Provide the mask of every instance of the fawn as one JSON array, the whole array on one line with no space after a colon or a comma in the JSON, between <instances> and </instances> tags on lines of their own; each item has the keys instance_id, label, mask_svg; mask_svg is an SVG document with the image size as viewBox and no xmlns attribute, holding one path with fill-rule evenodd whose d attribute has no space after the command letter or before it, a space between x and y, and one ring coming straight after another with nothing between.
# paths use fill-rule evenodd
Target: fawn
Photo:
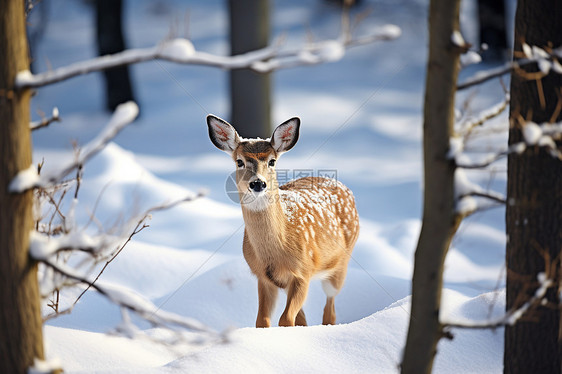
<instances>
[{"instance_id":1,"label":"fawn","mask_svg":"<svg viewBox=\"0 0 562 374\"><path fill-rule=\"evenodd\" d=\"M270 327L272 313L277 297L279 287L287 292L286 307L279 321L279 326L306 325L306 318L302 308L306 298L310 280L315 275L322 279L322 287L327 296L323 317L323 324L336 324L334 298L343 286L350 257L359 233L359 221L352 192L340 182L333 179L317 177L306 177L278 186L275 164L280 155L289 150L296 144L299 136L300 119L295 117L279 125L269 140L241 138L231 124L211 114L207 118L210 139L214 145L231 156L236 166L236 180L245 226L243 245L243 255L251 270L258 280L258 292L259 304L256 327Z\"/></svg>"}]
</instances>

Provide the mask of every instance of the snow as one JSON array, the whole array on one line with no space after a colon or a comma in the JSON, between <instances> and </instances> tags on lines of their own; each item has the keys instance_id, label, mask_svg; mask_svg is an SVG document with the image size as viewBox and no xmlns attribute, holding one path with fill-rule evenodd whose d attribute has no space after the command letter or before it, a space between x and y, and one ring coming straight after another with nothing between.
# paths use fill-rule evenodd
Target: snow
<instances>
[{"instance_id":1,"label":"snow","mask_svg":"<svg viewBox=\"0 0 562 374\"><path fill-rule=\"evenodd\" d=\"M160 55L165 56L166 58L178 60L187 60L195 54L195 49L193 45L188 39L178 38L171 41L165 43L160 50Z\"/></svg>"},{"instance_id":2,"label":"snow","mask_svg":"<svg viewBox=\"0 0 562 374\"><path fill-rule=\"evenodd\" d=\"M37 168L37 166L32 164L29 168L19 172L16 176L11 182L9 186L9 192L23 192L31 186L38 184L40 180L40 177Z\"/></svg>"},{"instance_id":3,"label":"snow","mask_svg":"<svg viewBox=\"0 0 562 374\"><path fill-rule=\"evenodd\" d=\"M28 370L28 374L47 374L62 370L62 365L59 359L54 359L46 361L47 360L42 360L35 358L34 361L34 365Z\"/></svg>"},{"instance_id":4,"label":"snow","mask_svg":"<svg viewBox=\"0 0 562 374\"><path fill-rule=\"evenodd\" d=\"M451 41L454 45L458 47L463 48L466 46L466 43L460 31L456 30L455 30L451 36Z\"/></svg>"},{"instance_id":5,"label":"snow","mask_svg":"<svg viewBox=\"0 0 562 374\"><path fill-rule=\"evenodd\" d=\"M380 33L386 35L388 38L393 39L399 38L402 34L402 30L396 25L389 24L383 26L379 28Z\"/></svg>"},{"instance_id":6,"label":"snow","mask_svg":"<svg viewBox=\"0 0 562 374\"><path fill-rule=\"evenodd\" d=\"M273 124L298 115L302 120L299 143L278 161L278 171L335 171L336 177L354 192L362 230L350 261L345 285L335 301L338 326L320 326L325 299L320 279L312 281L305 308L310 327L255 329L257 285L240 251L244 233L241 210L224 191L227 179L234 170L233 163L210 143L205 118L209 112L228 118L227 73L215 68L148 62L131 67L140 116L85 163L78 200L68 193L61 205L80 236L32 237L34 256L49 256L66 242L94 240L105 232L116 233L119 227L150 207L183 198L205 187L210 195L151 215L150 227L137 234L100 277L100 285L108 294L145 310L156 310L165 321L200 323L219 335L191 331L177 334L155 327L108 301L95 290L88 291L69 314L48 321L44 330L47 360L58 358L66 373L301 372L397 372L407 331L414 251L421 225L422 170L421 153L423 90L427 36L427 1L367 2L366 6L377 5L377 11L355 26L354 35L388 34L402 37L392 42L350 48L340 59L339 29L341 14L330 5L289 0L272 4L273 37L284 34L289 52L322 40L335 41L318 50L338 62L280 71L273 74ZM499 315L505 307L503 272L505 238L502 208L475 215L463 222L446 260L443 318L480 321ZM217 0L189 3L167 0L155 5L150 1L128 2L124 9L127 42L138 58L160 46L172 58L206 60L228 55L226 6ZM74 159L72 140L82 147L81 157L106 141L103 125L112 121L111 114L104 114L102 74L91 74L41 88L32 99L32 118L57 106L64 115L64 123L33 133L34 164L46 159L40 175L59 175ZM92 11L83 2L50 1L50 21L34 50L34 72L52 72L71 63L94 57ZM492 331L452 330L455 340L439 342L434 373L501 373L503 356L503 329ZM495 173L465 171L467 190L505 190L505 163L499 162ZM497 82L489 82L472 102L472 112L481 113L505 97ZM188 40L174 37L163 47L173 20L189 11ZM61 291L61 308L69 307L85 287L79 286ZM260 61L277 47L240 57L230 65ZM470 143L451 145L452 152L477 158ZM36 169L31 166L21 186L35 185ZM275 327L284 307L282 291L272 319ZM506 135L490 137L491 146L505 145ZM465 74L474 75L484 64L469 65ZM350 15L363 18L363 4ZM20 73L17 80L31 79L30 74ZM82 258L71 258L69 268ZM49 270L41 267L41 280ZM35 26L33 11L28 22ZM44 304L43 315L52 311Z\"/></svg>"},{"instance_id":7,"label":"snow","mask_svg":"<svg viewBox=\"0 0 562 374\"><path fill-rule=\"evenodd\" d=\"M461 55L460 57L460 61L462 66L465 67L469 65L476 64L480 63L482 60L481 55L474 51L467 51L467 52Z\"/></svg>"}]
</instances>

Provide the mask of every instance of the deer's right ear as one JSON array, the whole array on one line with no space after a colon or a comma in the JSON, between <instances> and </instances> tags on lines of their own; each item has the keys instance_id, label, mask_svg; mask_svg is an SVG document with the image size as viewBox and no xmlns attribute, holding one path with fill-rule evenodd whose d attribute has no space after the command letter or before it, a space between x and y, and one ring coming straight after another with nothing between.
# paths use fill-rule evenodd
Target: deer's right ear
<instances>
[{"instance_id":1,"label":"deer's right ear","mask_svg":"<svg viewBox=\"0 0 562 374\"><path fill-rule=\"evenodd\" d=\"M231 154L237 147L239 143L239 136L233 126L224 120L211 114L207 116L207 122L209 131L209 135L210 139L215 146L226 153Z\"/></svg>"}]
</instances>

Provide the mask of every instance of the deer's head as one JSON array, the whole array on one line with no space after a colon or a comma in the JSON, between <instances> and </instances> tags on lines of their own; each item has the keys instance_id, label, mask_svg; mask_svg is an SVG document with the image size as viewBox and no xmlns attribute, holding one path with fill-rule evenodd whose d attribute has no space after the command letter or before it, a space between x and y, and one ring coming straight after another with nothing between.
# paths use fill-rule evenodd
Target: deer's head
<instances>
[{"instance_id":1,"label":"deer's head","mask_svg":"<svg viewBox=\"0 0 562 374\"><path fill-rule=\"evenodd\" d=\"M241 204L248 209L256 211L266 209L276 195L278 186L275 166L280 155L289 150L296 144L299 135L300 119L296 117L292 118L278 126L274 131L270 139L247 139L240 137L232 125L225 121L213 115L207 115L207 121L209 132L209 136L212 142L216 147L230 155L235 163L236 171L236 182Z\"/></svg>"}]
</instances>

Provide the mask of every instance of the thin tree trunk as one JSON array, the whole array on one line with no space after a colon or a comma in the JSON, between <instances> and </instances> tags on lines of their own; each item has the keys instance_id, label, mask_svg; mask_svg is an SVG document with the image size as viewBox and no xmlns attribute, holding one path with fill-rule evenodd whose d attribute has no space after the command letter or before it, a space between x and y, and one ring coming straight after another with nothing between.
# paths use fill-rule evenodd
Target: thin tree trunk
<instances>
[{"instance_id":1,"label":"thin tree trunk","mask_svg":"<svg viewBox=\"0 0 562 374\"><path fill-rule=\"evenodd\" d=\"M122 28L122 0L96 0L96 24L98 53L100 56L122 52L125 48L125 43ZM106 92L106 107L109 111L113 112L118 105L128 101L134 101L134 97L130 77L128 64L119 67L108 69L103 72L105 80Z\"/></svg>"},{"instance_id":2,"label":"thin tree trunk","mask_svg":"<svg viewBox=\"0 0 562 374\"><path fill-rule=\"evenodd\" d=\"M508 159L508 204L506 208L506 227L508 239L506 248L507 280L507 309L518 307L533 295L538 285L537 274L545 271L549 260L555 261L553 277L560 276L560 255L562 248L562 161L555 158L539 147L529 149L520 155L510 155ZM532 315L505 329L504 373L560 373L562 362L560 334L560 302L557 289L553 288L547 294L550 305L538 308ZM520 117L539 123L548 122L555 112L562 86L562 76L553 72L539 82L527 79L514 72L511 81L511 97L509 145L522 141ZM562 3L543 0L519 0L515 24L514 51L521 51L521 41L541 47L551 45L555 47L562 45ZM554 121L562 121L561 114Z\"/></svg>"},{"instance_id":3,"label":"thin tree trunk","mask_svg":"<svg viewBox=\"0 0 562 374\"><path fill-rule=\"evenodd\" d=\"M424 209L422 227L415 255L415 264L412 285L412 304L409 327L402 365L402 373L431 373L437 344L442 335L442 329L439 320L444 261L452 238L458 226L459 220L455 213L454 184L455 162L447 158L449 140L453 134L454 118L454 102L459 64L460 49L454 46L451 40L454 31L459 29L459 0L432 0L430 4L429 25L429 59L427 65L424 114Z\"/></svg>"},{"instance_id":4,"label":"thin tree trunk","mask_svg":"<svg viewBox=\"0 0 562 374\"><path fill-rule=\"evenodd\" d=\"M29 111L30 90L14 91L15 77L18 71L29 69L29 64L24 15L24 1L0 0L0 177L0 373L25 373L35 358L43 358L42 326L37 279L37 265L31 262L28 255L29 235L33 225L32 208L32 191L21 194L12 194L8 192L9 183L18 172L31 166L31 148Z\"/></svg>"},{"instance_id":5,"label":"thin tree trunk","mask_svg":"<svg viewBox=\"0 0 562 374\"><path fill-rule=\"evenodd\" d=\"M488 46L487 50L483 51L482 56L485 60L502 60L507 57L507 35L506 30L505 7L504 0L478 0L478 11L479 27L480 43L484 43Z\"/></svg>"},{"instance_id":6,"label":"thin tree trunk","mask_svg":"<svg viewBox=\"0 0 562 374\"><path fill-rule=\"evenodd\" d=\"M259 73L249 69L238 69L230 71L231 122L235 125L240 135L244 137L260 137L265 138L271 136L271 78L269 73ZM235 55L266 47L269 41L270 30L269 13L269 0L229 0L231 54Z\"/></svg>"}]
</instances>

